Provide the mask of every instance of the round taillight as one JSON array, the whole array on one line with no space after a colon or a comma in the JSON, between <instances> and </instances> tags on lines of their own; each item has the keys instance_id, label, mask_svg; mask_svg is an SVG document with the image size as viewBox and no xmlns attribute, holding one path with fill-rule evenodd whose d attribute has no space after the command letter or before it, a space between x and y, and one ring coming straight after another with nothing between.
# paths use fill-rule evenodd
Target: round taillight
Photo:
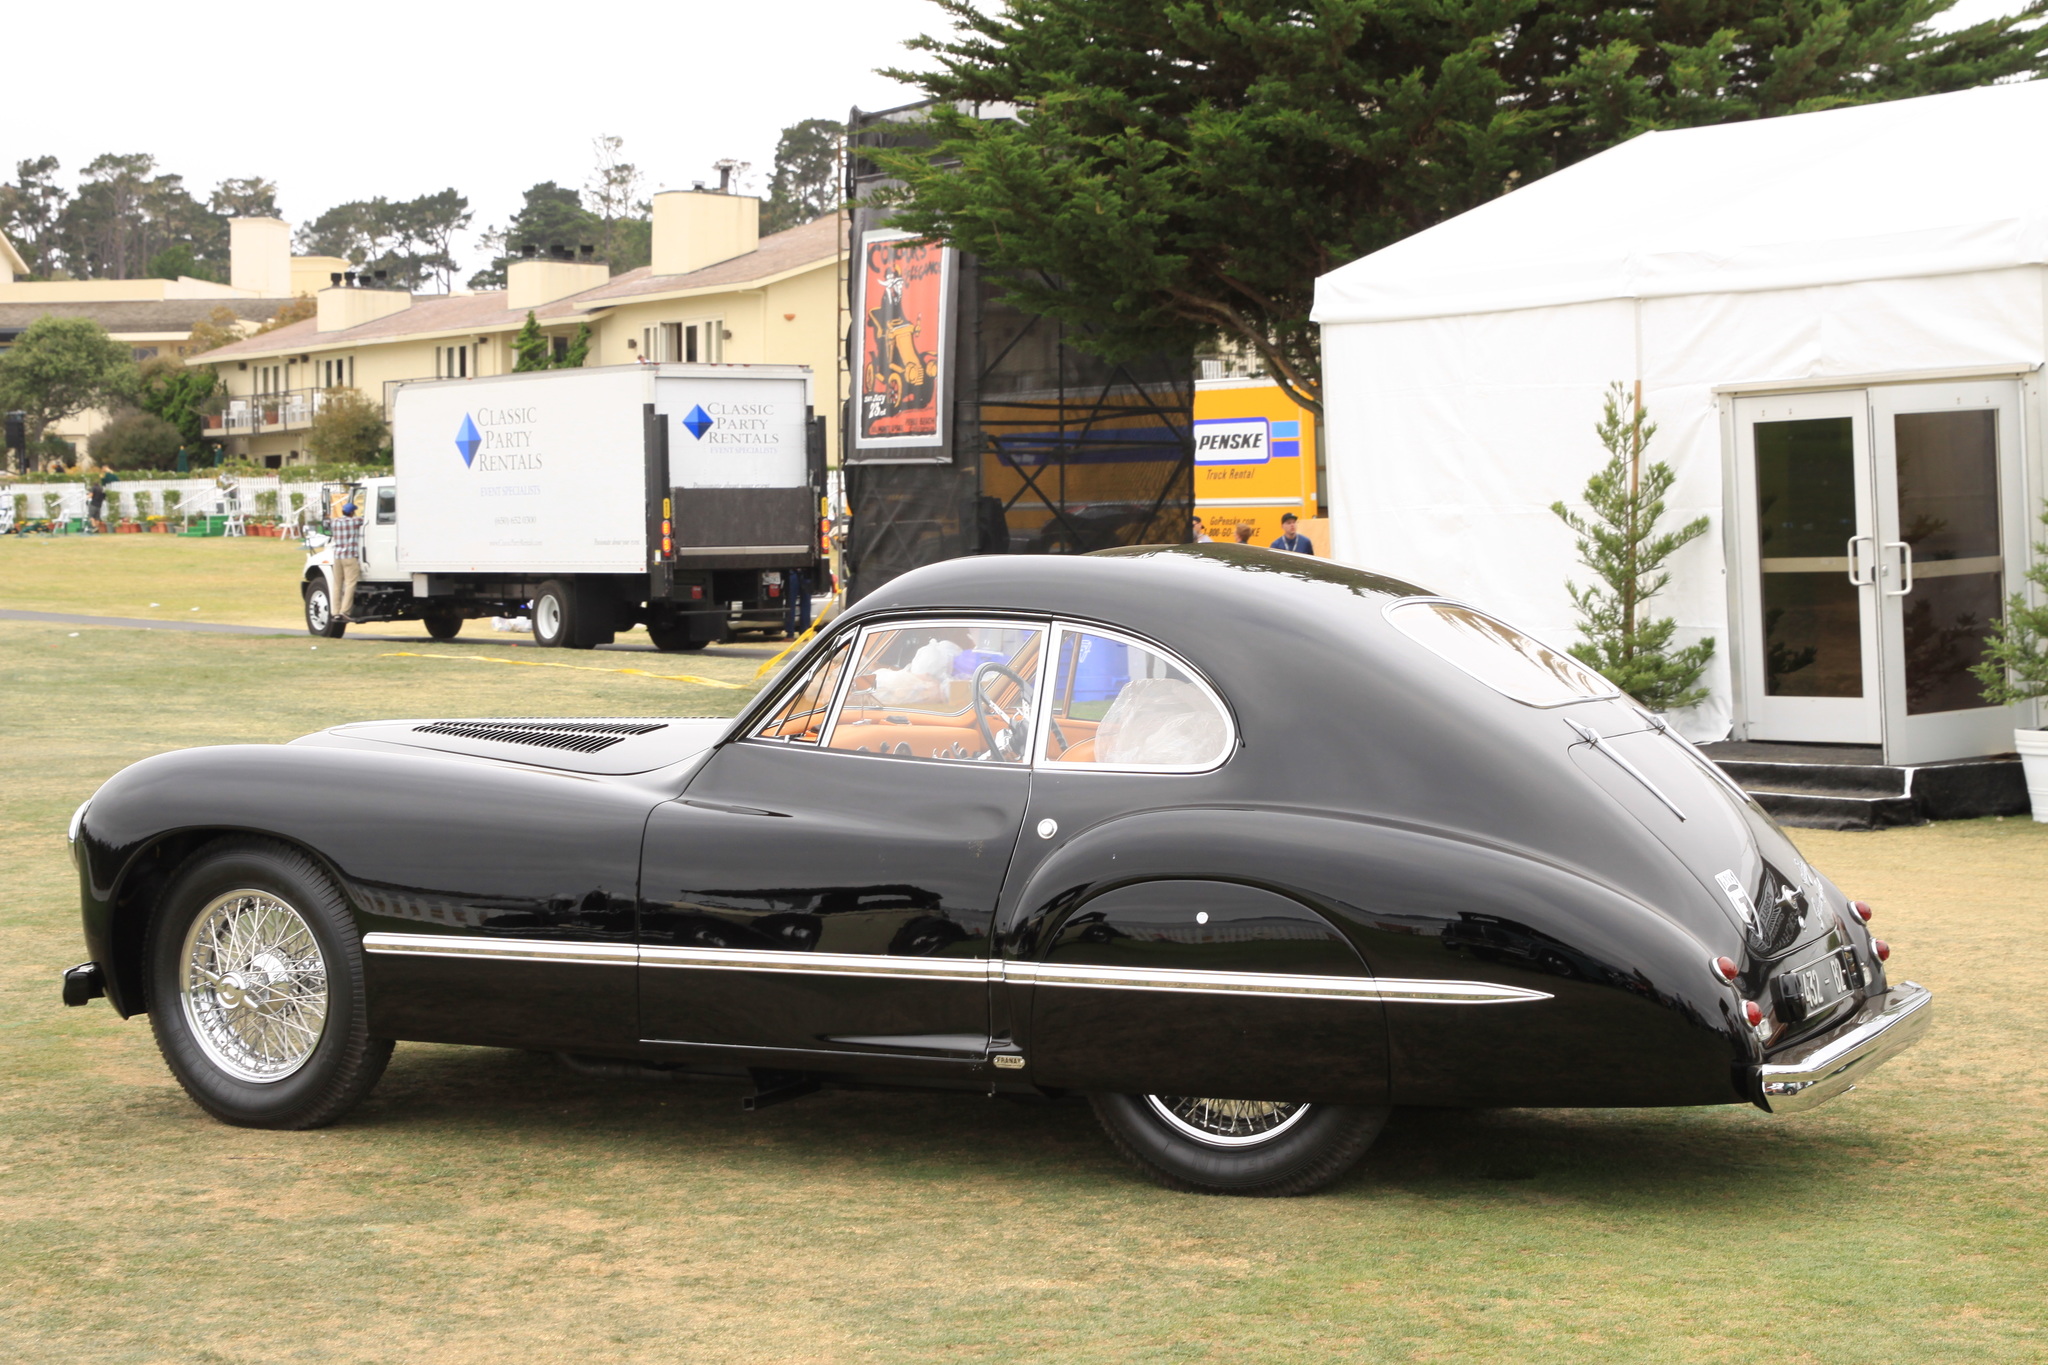
<instances>
[{"instance_id":1,"label":"round taillight","mask_svg":"<svg viewBox=\"0 0 2048 1365\"><path fill-rule=\"evenodd\" d=\"M1753 1000L1745 1000L1742 1007L1745 1019L1751 1027L1756 1027L1762 1024L1764 1017L1764 1012L1758 1003Z\"/></svg>"},{"instance_id":2,"label":"round taillight","mask_svg":"<svg viewBox=\"0 0 2048 1365\"><path fill-rule=\"evenodd\" d=\"M1867 923L1874 917L1874 909L1866 902L1858 900L1850 902L1849 907L1862 922Z\"/></svg>"},{"instance_id":3,"label":"round taillight","mask_svg":"<svg viewBox=\"0 0 2048 1365\"><path fill-rule=\"evenodd\" d=\"M1714 971L1722 980L1729 982L1734 981L1739 973L1738 965L1733 959L1724 956L1714 958L1711 965Z\"/></svg>"},{"instance_id":4,"label":"round taillight","mask_svg":"<svg viewBox=\"0 0 2048 1365\"><path fill-rule=\"evenodd\" d=\"M1872 939L1872 949L1879 962L1888 962L1891 950L1890 945L1883 939Z\"/></svg>"}]
</instances>

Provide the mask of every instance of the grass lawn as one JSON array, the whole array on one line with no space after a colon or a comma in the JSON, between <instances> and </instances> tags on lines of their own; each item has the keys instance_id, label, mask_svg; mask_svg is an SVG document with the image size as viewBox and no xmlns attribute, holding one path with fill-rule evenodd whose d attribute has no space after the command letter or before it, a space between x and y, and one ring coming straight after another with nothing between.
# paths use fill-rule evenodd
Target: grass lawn
<instances>
[{"instance_id":1,"label":"grass lawn","mask_svg":"<svg viewBox=\"0 0 2048 1365\"><path fill-rule=\"evenodd\" d=\"M262 538L192 538L155 534L132 535L0 536L0 607L133 618L278 626L303 631L304 624L298 588L305 551L299 541ZM421 629L397 624L392 629Z\"/></svg>"},{"instance_id":2,"label":"grass lawn","mask_svg":"<svg viewBox=\"0 0 2048 1365\"><path fill-rule=\"evenodd\" d=\"M58 1004L58 972L82 956L64 819L109 773L153 751L200 743L280 740L332 722L380 716L729 712L747 694L604 670L609 664L743 681L754 660L582 654L570 670L463 662L512 652L457 643L422 659L393 645L0 624L0 1358L102 1362L499 1361L1340 1361L2036 1361L2048 1354L2048 1032L2041 927L2048 910L2048 827L2013 819L1798 840L1830 875L1877 905L1896 969L1939 994L1933 1034L1847 1097L1803 1119L1748 1110L1400 1112L1360 1167L1328 1195L1286 1202L1199 1198L1156 1190L1119 1166L1080 1104L1020 1105L961 1095L823 1094L747 1116L734 1086L598 1083L521 1053L402 1044L381 1087L349 1121L318 1133L265 1133L216 1125L185 1100L155 1055L146 1022ZM9 571L73 546L0 543L0 604L27 606ZM285 548L255 541L215 561L290 576ZM132 614L134 592L88 609Z\"/></svg>"}]
</instances>

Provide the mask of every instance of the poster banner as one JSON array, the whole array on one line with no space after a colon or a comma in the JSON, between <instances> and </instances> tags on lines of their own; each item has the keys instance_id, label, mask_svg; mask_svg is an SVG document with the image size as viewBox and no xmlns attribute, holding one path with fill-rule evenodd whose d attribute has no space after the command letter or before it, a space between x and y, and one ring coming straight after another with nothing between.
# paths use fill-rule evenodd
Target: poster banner
<instances>
[{"instance_id":1,"label":"poster banner","mask_svg":"<svg viewBox=\"0 0 2048 1365\"><path fill-rule=\"evenodd\" d=\"M855 448L938 447L946 443L942 418L947 377L944 370L950 337L952 252L939 244L898 231L863 232L858 266L860 274L859 382L856 397Z\"/></svg>"}]
</instances>

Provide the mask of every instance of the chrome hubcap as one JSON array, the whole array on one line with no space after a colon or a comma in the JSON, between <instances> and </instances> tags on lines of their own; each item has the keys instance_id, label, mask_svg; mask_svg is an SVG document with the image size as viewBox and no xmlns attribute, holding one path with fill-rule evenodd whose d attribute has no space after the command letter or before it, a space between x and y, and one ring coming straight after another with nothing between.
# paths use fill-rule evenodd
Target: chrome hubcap
<instances>
[{"instance_id":1,"label":"chrome hubcap","mask_svg":"<svg viewBox=\"0 0 2048 1365\"><path fill-rule=\"evenodd\" d=\"M1237 1148L1252 1146L1269 1141L1295 1126L1308 1114L1311 1106L1304 1103L1146 1095L1146 1103L1169 1128L1190 1139L1211 1146Z\"/></svg>"},{"instance_id":2,"label":"chrome hubcap","mask_svg":"<svg viewBox=\"0 0 2048 1365\"><path fill-rule=\"evenodd\" d=\"M329 603L326 591L322 588L314 588L307 596L307 612L310 623L316 628L324 628L329 621Z\"/></svg>"},{"instance_id":3,"label":"chrome hubcap","mask_svg":"<svg viewBox=\"0 0 2048 1365\"><path fill-rule=\"evenodd\" d=\"M216 898L196 917L184 941L179 982L185 1016L202 1051L223 1071L246 1082L267 1083L284 1079L303 1067L321 1040L328 1011L328 980L324 958L308 924L295 908L266 892L243 888Z\"/></svg>"}]
</instances>

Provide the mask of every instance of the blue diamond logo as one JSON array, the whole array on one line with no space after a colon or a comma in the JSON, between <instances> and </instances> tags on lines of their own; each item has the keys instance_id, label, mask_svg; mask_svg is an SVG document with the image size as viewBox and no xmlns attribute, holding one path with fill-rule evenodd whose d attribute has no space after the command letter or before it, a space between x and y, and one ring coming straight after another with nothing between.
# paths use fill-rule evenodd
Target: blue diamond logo
<instances>
[{"instance_id":1,"label":"blue diamond logo","mask_svg":"<svg viewBox=\"0 0 2048 1365\"><path fill-rule=\"evenodd\" d=\"M682 424L696 439L701 440L705 433L714 426L715 420L706 414L701 406L693 406L692 410L683 420Z\"/></svg>"},{"instance_id":2,"label":"blue diamond logo","mask_svg":"<svg viewBox=\"0 0 2048 1365\"><path fill-rule=\"evenodd\" d=\"M467 467L472 465L475 454L481 444L481 437L471 417L466 414L455 438L455 443Z\"/></svg>"}]
</instances>

